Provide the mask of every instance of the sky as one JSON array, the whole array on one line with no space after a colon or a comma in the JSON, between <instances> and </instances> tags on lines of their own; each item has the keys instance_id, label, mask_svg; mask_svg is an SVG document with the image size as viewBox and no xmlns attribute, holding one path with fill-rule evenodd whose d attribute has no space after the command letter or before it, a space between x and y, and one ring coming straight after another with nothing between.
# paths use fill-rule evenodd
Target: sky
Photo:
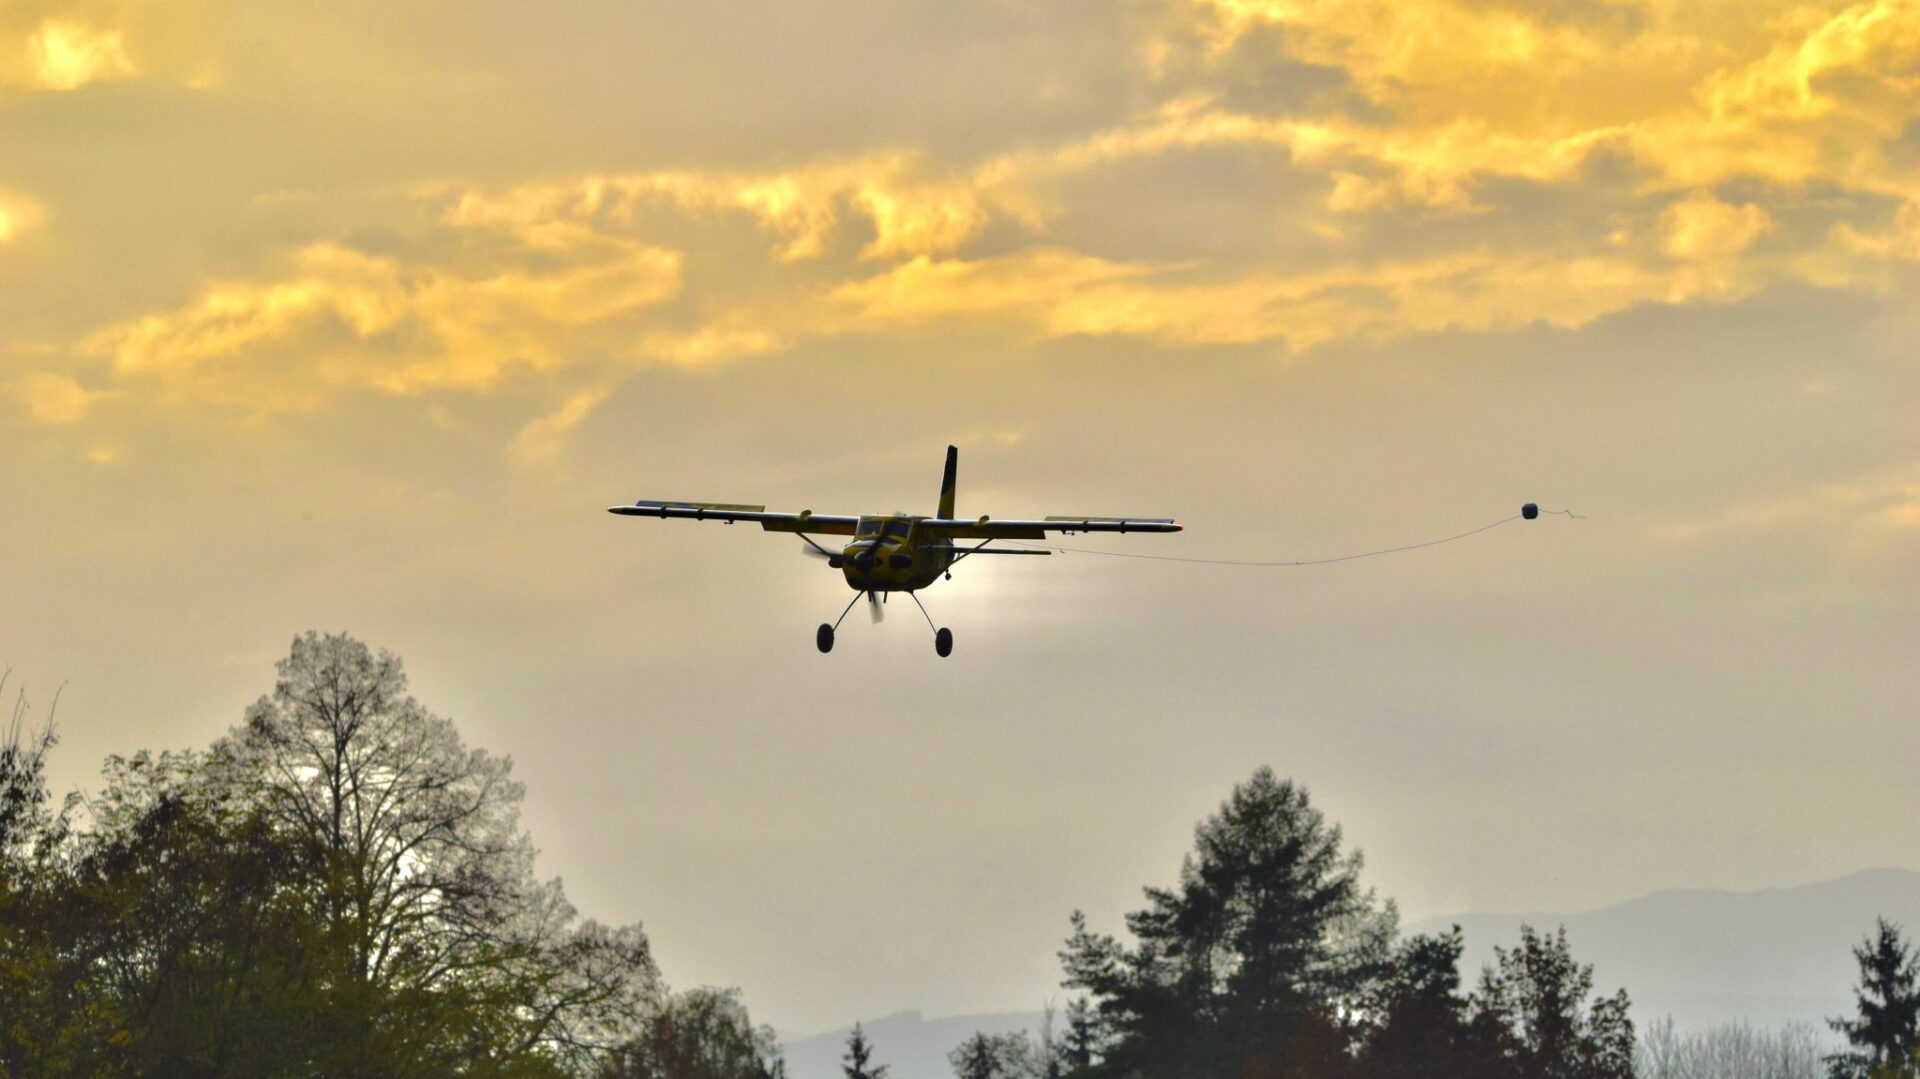
<instances>
[{"instance_id":1,"label":"sky","mask_svg":"<svg viewBox=\"0 0 1920 1079\"><path fill-rule=\"evenodd\" d=\"M801 1032L917 1006L932 1014L1029 1009L1062 996L1055 956L1073 908L1113 931L1145 885L1172 882L1195 823L1262 763L1306 785L1409 920L1467 910L1582 909L1673 886L1759 888L1920 861L1920 663L1920 3L1913 0L928 0L294 3L289 0L0 0L0 659L40 711L60 685L58 781L86 788L106 754L206 744L237 723L299 631L347 631L404 657L420 699L516 766L541 863L588 917L645 924L669 983L739 985L756 1019ZM1072 555L968 562L924 598L957 647L940 661L914 611L847 623L830 657L812 639L850 594L788 536L603 513L636 497L746 502L826 513L932 512L947 444L960 446L960 513L1175 515L1183 534L1082 540L1105 550L1242 560L1314 559L1464 532L1532 502L1585 515L1513 523L1457 544L1334 566L1256 569Z\"/></svg>"}]
</instances>

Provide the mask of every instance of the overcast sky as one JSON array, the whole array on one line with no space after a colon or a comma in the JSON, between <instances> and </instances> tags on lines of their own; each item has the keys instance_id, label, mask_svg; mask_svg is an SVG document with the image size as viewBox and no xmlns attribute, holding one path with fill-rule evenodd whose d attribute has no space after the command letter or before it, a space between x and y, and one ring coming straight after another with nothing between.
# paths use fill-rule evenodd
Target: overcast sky
<instances>
[{"instance_id":1,"label":"overcast sky","mask_svg":"<svg viewBox=\"0 0 1920 1079\"><path fill-rule=\"evenodd\" d=\"M0 29L0 657L41 705L64 680L59 780L86 785L107 753L204 745L240 719L299 630L346 630L405 657L419 697L517 767L542 865L591 917L645 922L670 983L742 985L756 1018L801 1031L913 1006L937 1013L1031 1008L1058 992L1055 954L1073 907L1112 930L1146 884L1172 881L1194 824L1261 763L1306 784L1411 918L1467 909L1583 908L1670 886L1764 887L1920 860L1920 303L1920 4L1910 0L1069 0L314 4L277 0L3 0ZM1080 545L1231 560L1314 558L1431 538L1499 519L1529 500L1587 515L1518 522L1451 546L1320 568L1242 569L1088 556L970 561L924 599L958 644L940 661L915 611L848 623L830 657L812 639L850 594L789 536L604 514L634 497L743 501L824 512L932 511L948 443L960 445L960 513L1177 515L1188 531Z\"/></svg>"}]
</instances>

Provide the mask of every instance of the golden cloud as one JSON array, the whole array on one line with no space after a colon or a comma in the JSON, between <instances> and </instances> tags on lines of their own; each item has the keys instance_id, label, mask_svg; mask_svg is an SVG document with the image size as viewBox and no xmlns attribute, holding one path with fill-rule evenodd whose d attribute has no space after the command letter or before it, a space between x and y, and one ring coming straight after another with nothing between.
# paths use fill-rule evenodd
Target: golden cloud
<instances>
[{"instance_id":1,"label":"golden cloud","mask_svg":"<svg viewBox=\"0 0 1920 1079\"><path fill-rule=\"evenodd\" d=\"M316 244L293 254L287 273L266 282L214 282L192 304L105 330L88 341L87 351L110 357L119 380L151 386L160 396L240 408L258 414L315 407L337 392L369 388L400 395L438 388L484 391L511 369L553 370L578 360L576 351L615 351L622 347L621 335L592 332L674 296L679 288L679 254L663 249L628 243L600 262L537 273L518 270L470 277L440 266L413 266L330 244Z\"/></svg>"},{"instance_id":2,"label":"golden cloud","mask_svg":"<svg viewBox=\"0 0 1920 1079\"><path fill-rule=\"evenodd\" d=\"M863 217L875 235L861 250L862 259L883 259L952 252L974 237L990 218L985 193L965 181L932 181L917 176L913 155L889 153L762 173L673 171L590 177L568 182L523 185L498 193L470 191L459 196L446 211L443 220L452 225L505 231L532 246L553 249L600 241L609 231L632 223L646 208L663 205L694 215L733 211L746 215L776 240L774 254L782 262L821 258L840 227L842 210L851 210Z\"/></svg>"},{"instance_id":3,"label":"golden cloud","mask_svg":"<svg viewBox=\"0 0 1920 1079\"><path fill-rule=\"evenodd\" d=\"M1759 537L1807 528L1832 535L1847 554L1867 554L1920 539L1920 461L1876 470L1849 479L1729 504L1700 515L1651 527L1653 541L1673 545L1693 545L1742 537Z\"/></svg>"},{"instance_id":4,"label":"golden cloud","mask_svg":"<svg viewBox=\"0 0 1920 1079\"><path fill-rule=\"evenodd\" d=\"M916 260L879 275L839 287L832 296L869 327L926 327L948 321L1006 319L1031 337L1140 335L1177 344L1239 344L1278 340L1297 350L1335 339L1360 338L1379 340L1450 329L1497 330L1539 322L1571 327L1639 303L1737 298L1752 284L1728 275L1646 267L1623 257L1559 258L1472 252L1432 259L1337 267L1293 275L1260 274L1221 282L1186 282L1187 267L1111 263L1065 251L1042 250L977 262Z\"/></svg>"},{"instance_id":5,"label":"golden cloud","mask_svg":"<svg viewBox=\"0 0 1920 1079\"><path fill-rule=\"evenodd\" d=\"M1782 279L1846 286L1872 283L1890 260L1920 257L1920 198L1899 144L1920 116L1920 0L1871 0L1819 9L1773 0L1734 6L1627 0L1534 9L1451 0L1178 0L1187 27L1156 42L1161 71L1161 104L1121 123L953 163L928 150L885 149L753 169L676 169L584 175L490 187L456 182L407 191L391 217L415 223L390 257L320 241L243 278L209 283L185 304L95 333L83 351L112 360L112 387L263 412L316 406L344 392L487 391L511 372L551 375L546 395L578 390L569 369L598 365L597 386L637 363L711 364L771 353L808 338L981 326L1016 338L1127 335L1182 345L1275 342L1297 350L1334 340L1584 322L1643 303L1725 302ZM1311 219L1288 221L1318 241L1261 255L1130 258L1125 226L1067 248L1048 231L1095 173L1225 147L1271 147L1275 186L1315 191ZM1262 108L1232 82L1262 63L1309 64L1345 75L1343 90ZM52 38L79 81L133 70L121 38L95 29ZM1534 229L1540 209L1511 194L1540 187L1567 191L1588 216ZM1463 213L1501 214L1486 235L1423 233L1415 256L1399 234ZM764 240L767 258L742 272L726 243L739 222ZM551 445L591 403L527 427L526 446ZM29 203L0 201L0 240L32 219ZM45 386L46 415L65 415Z\"/></svg>"},{"instance_id":6,"label":"golden cloud","mask_svg":"<svg viewBox=\"0 0 1920 1079\"><path fill-rule=\"evenodd\" d=\"M69 376L50 372L29 372L0 383L0 393L15 400L26 409L29 417L34 423L52 426L69 425L80 421L99 394L86 388Z\"/></svg>"},{"instance_id":7,"label":"golden cloud","mask_svg":"<svg viewBox=\"0 0 1920 1079\"><path fill-rule=\"evenodd\" d=\"M609 395L605 388L578 392L569 397L555 410L538 418L523 428L509 449L509 460L518 468L525 469L534 467L555 457L564 446L567 434L587 417Z\"/></svg>"},{"instance_id":8,"label":"golden cloud","mask_svg":"<svg viewBox=\"0 0 1920 1079\"><path fill-rule=\"evenodd\" d=\"M73 90L92 82L126 78L136 73L136 67L128 54L120 31L98 29L67 20L50 18L44 21L29 39L28 46L33 65L34 81L40 88L59 91Z\"/></svg>"},{"instance_id":9,"label":"golden cloud","mask_svg":"<svg viewBox=\"0 0 1920 1079\"><path fill-rule=\"evenodd\" d=\"M1720 201L1710 193L1700 192L1670 206L1662 213L1663 245L1667 253L1677 258L1698 259L1719 258L1737 254L1751 245L1755 239L1772 227L1772 219L1764 209L1752 202L1736 206Z\"/></svg>"}]
</instances>

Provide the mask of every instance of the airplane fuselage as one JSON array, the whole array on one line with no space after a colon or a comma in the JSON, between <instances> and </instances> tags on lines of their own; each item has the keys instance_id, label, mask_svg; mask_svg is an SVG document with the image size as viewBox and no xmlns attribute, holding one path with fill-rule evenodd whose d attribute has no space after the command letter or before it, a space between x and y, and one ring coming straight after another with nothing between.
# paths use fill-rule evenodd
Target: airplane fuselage
<instances>
[{"instance_id":1,"label":"airplane fuselage","mask_svg":"<svg viewBox=\"0 0 1920 1079\"><path fill-rule=\"evenodd\" d=\"M845 546L839 558L840 567L850 588L866 592L914 591L931 585L949 570L955 556L954 543L944 538L920 536L915 525L925 517L895 515L883 517L861 517L853 540Z\"/></svg>"}]
</instances>

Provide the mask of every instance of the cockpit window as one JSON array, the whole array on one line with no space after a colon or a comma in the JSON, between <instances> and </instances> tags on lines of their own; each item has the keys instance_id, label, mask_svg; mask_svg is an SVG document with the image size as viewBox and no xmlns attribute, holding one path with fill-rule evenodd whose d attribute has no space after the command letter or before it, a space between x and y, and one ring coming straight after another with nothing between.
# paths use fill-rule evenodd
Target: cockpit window
<instances>
[{"instance_id":1,"label":"cockpit window","mask_svg":"<svg viewBox=\"0 0 1920 1079\"><path fill-rule=\"evenodd\" d=\"M884 528L883 535L887 537L904 538L908 536L911 525L908 521L896 521L888 521Z\"/></svg>"},{"instance_id":2,"label":"cockpit window","mask_svg":"<svg viewBox=\"0 0 1920 1079\"><path fill-rule=\"evenodd\" d=\"M858 523L856 535L863 537L871 537L880 535L885 518L861 518Z\"/></svg>"}]
</instances>

